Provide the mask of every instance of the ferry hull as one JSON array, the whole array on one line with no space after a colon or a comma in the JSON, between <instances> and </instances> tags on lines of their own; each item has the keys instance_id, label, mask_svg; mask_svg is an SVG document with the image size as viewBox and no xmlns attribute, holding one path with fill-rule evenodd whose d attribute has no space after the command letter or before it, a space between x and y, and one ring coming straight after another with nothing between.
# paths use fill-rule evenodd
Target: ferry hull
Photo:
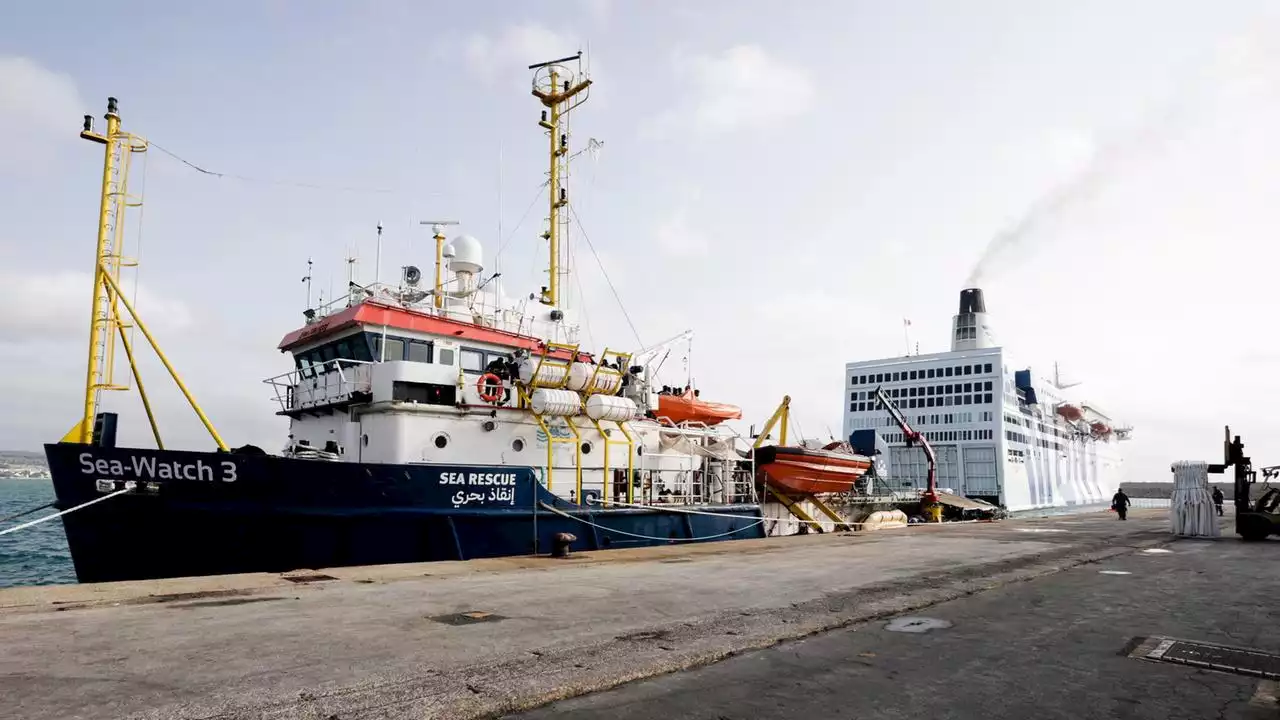
<instances>
[{"instance_id":1,"label":"ferry hull","mask_svg":"<svg viewBox=\"0 0 1280 720\"><path fill-rule=\"evenodd\" d=\"M751 503L690 508L702 514L645 508L601 509L569 504L541 486L535 468L518 466L357 464L246 454L146 450L61 443L45 445L59 509L70 509L134 482L134 490L66 515L62 519L79 582L98 582L395 563L469 559L548 552L555 533L575 534L574 550L599 550L678 543L765 537L760 507Z\"/></svg>"}]
</instances>

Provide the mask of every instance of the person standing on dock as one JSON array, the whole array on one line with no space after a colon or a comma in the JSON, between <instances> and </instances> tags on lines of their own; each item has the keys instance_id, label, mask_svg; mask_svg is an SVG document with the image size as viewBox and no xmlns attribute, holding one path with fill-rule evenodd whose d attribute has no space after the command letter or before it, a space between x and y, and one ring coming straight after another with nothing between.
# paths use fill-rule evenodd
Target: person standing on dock
<instances>
[{"instance_id":1,"label":"person standing on dock","mask_svg":"<svg viewBox=\"0 0 1280 720\"><path fill-rule=\"evenodd\" d=\"M1112 507L1118 515L1120 520L1126 520L1127 511L1130 504L1130 498L1124 493L1122 489L1118 489L1113 498Z\"/></svg>"},{"instance_id":2,"label":"person standing on dock","mask_svg":"<svg viewBox=\"0 0 1280 720\"><path fill-rule=\"evenodd\" d=\"M1212 497L1218 516L1223 516L1224 512L1223 504L1224 502L1224 495L1220 487L1215 486L1212 493Z\"/></svg>"}]
</instances>

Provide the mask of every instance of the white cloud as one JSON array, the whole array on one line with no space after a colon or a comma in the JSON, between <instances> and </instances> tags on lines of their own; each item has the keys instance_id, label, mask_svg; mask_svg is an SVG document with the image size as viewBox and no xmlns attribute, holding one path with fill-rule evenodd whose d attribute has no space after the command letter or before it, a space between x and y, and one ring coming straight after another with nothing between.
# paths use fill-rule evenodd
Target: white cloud
<instances>
[{"instance_id":1,"label":"white cloud","mask_svg":"<svg viewBox=\"0 0 1280 720\"><path fill-rule=\"evenodd\" d=\"M595 23L600 24L607 22L612 13L613 5L613 0L580 0L581 3L586 13Z\"/></svg>"},{"instance_id":2,"label":"white cloud","mask_svg":"<svg viewBox=\"0 0 1280 720\"><path fill-rule=\"evenodd\" d=\"M87 272L66 271L50 273L0 272L0 306L17 309L0 315L0 343L18 344L37 340L52 341L70 339L86 334L92 278ZM130 295L130 300L152 332L181 330L192 323L192 314L184 303L156 294L143 286L138 289L136 299ZM125 291L132 293L132 282L124 282ZM128 315L122 306L121 312Z\"/></svg>"},{"instance_id":3,"label":"white cloud","mask_svg":"<svg viewBox=\"0 0 1280 720\"><path fill-rule=\"evenodd\" d=\"M658 246L665 255L674 258L689 258L706 256L709 252L710 244L706 236L691 226L688 220L686 210L682 209L675 212L671 217L660 223L655 232Z\"/></svg>"},{"instance_id":4,"label":"white cloud","mask_svg":"<svg viewBox=\"0 0 1280 720\"><path fill-rule=\"evenodd\" d=\"M677 57L677 66L689 91L685 101L653 118L645 129L648 133L665 134L679 127L691 127L699 132L716 133L765 126L808 113L816 98L816 85L807 70L771 56L761 46L747 44L732 47L719 54L703 55L686 58Z\"/></svg>"},{"instance_id":5,"label":"white cloud","mask_svg":"<svg viewBox=\"0 0 1280 720\"><path fill-rule=\"evenodd\" d=\"M555 31L541 24L529 22L507 27L496 35L475 34L466 40L463 51L467 64L472 71L487 79L493 79L499 76L517 72L524 73L528 65L570 55L579 49L577 42L567 35Z\"/></svg>"},{"instance_id":6,"label":"white cloud","mask_svg":"<svg viewBox=\"0 0 1280 720\"><path fill-rule=\"evenodd\" d=\"M696 204L701 196L701 189L695 186L685 187L681 194L681 198L673 213L660 223L655 229L656 243L659 249L668 257L685 259L689 258L702 257L708 254L711 245L707 236L696 228L689 220L689 207Z\"/></svg>"},{"instance_id":7,"label":"white cloud","mask_svg":"<svg viewBox=\"0 0 1280 720\"><path fill-rule=\"evenodd\" d=\"M11 56L0 56L0 135L6 138L6 151L0 154L0 165L20 165L30 161L35 154L61 138L75 138L85 106L70 76L52 71L25 57Z\"/></svg>"}]
</instances>

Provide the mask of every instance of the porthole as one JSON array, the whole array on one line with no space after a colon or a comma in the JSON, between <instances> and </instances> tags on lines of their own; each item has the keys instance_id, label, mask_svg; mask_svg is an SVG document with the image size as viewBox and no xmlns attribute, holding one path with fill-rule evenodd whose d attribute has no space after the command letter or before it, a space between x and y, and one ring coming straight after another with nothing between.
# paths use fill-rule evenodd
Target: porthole
<instances>
[{"instance_id":1,"label":"porthole","mask_svg":"<svg viewBox=\"0 0 1280 720\"><path fill-rule=\"evenodd\" d=\"M525 447L525 441L521 438L515 438L511 444L512 450L516 452L521 452Z\"/></svg>"},{"instance_id":2,"label":"porthole","mask_svg":"<svg viewBox=\"0 0 1280 720\"><path fill-rule=\"evenodd\" d=\"M592 449L592 444L589 442L583 442L581 446L581 452L584 454L589 454Z\"/></svg>"},{"instance_id":3,"label":"porthole","mask_svg":"<svg viewBox=\"0 0 1280 720\"><path fill-rule=\"evenodd\" d=\"M436 448L443 449L448 445L449 439L447 435L441 432L434 437L433 442Z\"/></svg>"}]
</instances>

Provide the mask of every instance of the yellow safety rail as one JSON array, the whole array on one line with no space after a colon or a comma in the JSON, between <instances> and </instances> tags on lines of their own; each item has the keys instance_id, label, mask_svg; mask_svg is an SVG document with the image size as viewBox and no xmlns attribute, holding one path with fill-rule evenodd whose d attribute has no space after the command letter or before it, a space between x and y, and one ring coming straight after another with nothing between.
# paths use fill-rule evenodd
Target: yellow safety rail
<instances>
[{"instance_id":1,"label":"yellow safety rail","mask_svg":"<svg viewBox=\"0 0 1280 720\"><path fill-rule=\"evenodd\" d=\"M634 488L632 480L634 469L634 439L622 421L613 421L625 439L621 441L610 441L611 433L596 420L587 416L600 435L603 448L602 485L603 502L611 502L610 487L610 449L612 445L624 446L627 458L626 486L628 503L634 502ZM617 361L619 375L625 372L630 363L632 354L612 351L607 348L600 355L594 370L583 392L583 413L586 414L586 401L592 394L604 394L595 392L597 380L604 363L612 357Z\"/></svg>"},{"instance_id":2,"label":"yellow safety rail","mask_svg":"<svg viewBox=\"0 0 1280 720\"><path fill-rule=\"evenodd\" d=\"M538 355L538 361L534 368L529 387L536 388L562 389L567 385L572 364L578 353L579 346L575 344L545 343L542 353ZM554 464L554 448L557 443L574 443L574 467L576 487L575 502L582 504L582 489L581 436L577 427L570 416L562 416L572 436L571 438L555 438L549 425L533 407L531 394L524 386L516 385L520 400L533 416L539 427L547 437L547 457L546 486L549 491L553 486ZM540 373L548 359L548 354L557 350L562 350L568 353L570 359L566 362L564 376L555 384L543 384L539 382Z\"/></svg>"}]
</instances>

